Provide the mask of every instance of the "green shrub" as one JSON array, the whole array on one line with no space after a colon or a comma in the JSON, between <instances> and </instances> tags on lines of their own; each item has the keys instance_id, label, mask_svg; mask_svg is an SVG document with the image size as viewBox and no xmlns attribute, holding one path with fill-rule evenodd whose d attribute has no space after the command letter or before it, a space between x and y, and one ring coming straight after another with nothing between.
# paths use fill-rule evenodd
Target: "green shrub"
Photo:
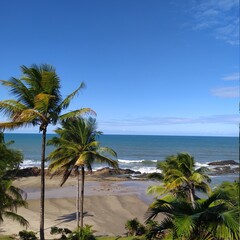
<instances>
[{"instance_id":1,"label":"green shrub","mask_svg":"<svg viewBox=\"0 0 240 240\"><path fill-rule=\"evenodd\" d=\"M93 226L85 224L87 225L84 226L86 227L80 228L72 232L69 237L70 240L96 240L96 237L93 235L94 231L93 232L92 227Z\"/></svg>"},{"instance_id":2,"label":"green shrub","mask_svg":"<svg viewBox=\"0 0 240 240\"><path fill-rule=\"evenodd\" d=\"M128 231L127 234L129 236L140 236L144 234L145 234L145 227L139 222L137 218L133 218L135 219L129 220L127 221L125 225L125 229Z\"/></svg>"},{"instance_id":3,"label":"green shrub","mask_svg":"<svg viewBox=\"0 0 240 240\"><path fill-rule=\"evenodd\" d=\"M37 240L36 233L35 233L32 231L22 230L24 231L20 231L19 234L19 236L21 240Z\"/></svg>"},{"instance_id":4,"label":"green shrub","mask_svg":"<svg viewBox=\"0 0 240 240\"><path fill-rule=\"evenodd\" d=\"M51 227L51 229L50 234L53 235L57 234L61 234L60 240L64 240L67 239L67 235L73 232L67 228L59 228L55 226L56 227Z\"/></svg>"}]
</instances>

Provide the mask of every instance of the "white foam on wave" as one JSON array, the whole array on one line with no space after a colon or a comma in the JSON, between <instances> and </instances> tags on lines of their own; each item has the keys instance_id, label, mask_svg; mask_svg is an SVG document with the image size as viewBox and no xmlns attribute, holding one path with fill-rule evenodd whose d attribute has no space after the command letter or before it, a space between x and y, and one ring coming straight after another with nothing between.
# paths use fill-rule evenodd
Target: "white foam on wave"
<instances>
[{"instance_id":1,"label":"white foam on wave","mask_svg":"<svg viewBox=\"0 0 240 240\"><path fill-rule=\"evenodd\" d=\"M208 163L202 163L196 162L195 165L197 168L204 167L209 167Z\"/></svg>"},{"instance_id":2,"label":"white foam on wave","mask_svg":"<svg viewBox=\"0 0 240 240\"><path fill-rule=\"evenodd\" d=\"M141 172L142 174L145 173L152 173L156 172L161 173L161 171L157 169L155 168L157 167L141 167L139 168L135 168L137 169L132 168L132 170Z\"/></svg>"},{"instance_id":3,"label":"white foam on wave","mask_svg":"<svg viewBox=\"0 0 240 240\"><path fill-rule=\"evenodd\" d=\"M130 160L118 159L118 162L123 163L131 164L132 163L136 163L151 162L156 162L159 160L143 160L145 159L139 160Z\"/></svg>"}]
</instances>

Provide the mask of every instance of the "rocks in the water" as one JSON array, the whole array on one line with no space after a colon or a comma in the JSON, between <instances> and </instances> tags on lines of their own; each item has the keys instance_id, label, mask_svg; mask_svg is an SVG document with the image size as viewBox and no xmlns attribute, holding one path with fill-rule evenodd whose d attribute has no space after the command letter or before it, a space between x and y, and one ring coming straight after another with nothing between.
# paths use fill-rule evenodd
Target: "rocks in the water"
<instances>
[{"instance_id":1,"label":"rocks in the water","mask_svg":"<svg viewBox=\"0 0 240 240\"><path fill-rule=\"evenodd\" d=\"M230 165L238 165L240 164L233 160L224 160L222 161L217 161L208 163L208 165L213 166Z\"/></svg>"},{"instance_id":2,"label":"rocks in the water","mask_svg":"<svg viewBox=\"0 0 240 240\"><path fill-rule=\"evenodd\" d=\"M94 172L93 175L96 176L105 176L120 175L124 175L128 174L126 175L133 174L141 174L141 172L137 171L137 172L130 169L114 169L107 167L100 169Z\"/></svg>"},{"instance_id":3,"label":"rocks in the water","mask_svg":"<svg viewBox=\"0 0 240 240\"><path fill-rule=\"evenodd\" d=\"M210 175L215 175L230 174L235 174L239 173L239 167L232 168L229 166L224 166L222 167L217 167L212 169Z\"/></svg>"},{"instance_id":4,"label":"rocks in the water","mask_svg":"<svg viewBox=\"0 0 240 240\"><path fill-rule=\"evenodd\" d=\"M142 173L138 171L134 171L130 169L114 169L107 167L106 167L93 172L92 171L92 176L102 177L103 176L120 176L137 174L139 175ZM41 171L41 169L37 167L31 167L27 168L10 171L7 174L15 177L22 177L39 176ZM59 173L55 173L54 175L62 175L62 173L60 171ZM46 171L46 175L51 175L48 171L47 169ZM74 175L74 174L75 173L71 174Z\"/></svg>"}]
</instances>

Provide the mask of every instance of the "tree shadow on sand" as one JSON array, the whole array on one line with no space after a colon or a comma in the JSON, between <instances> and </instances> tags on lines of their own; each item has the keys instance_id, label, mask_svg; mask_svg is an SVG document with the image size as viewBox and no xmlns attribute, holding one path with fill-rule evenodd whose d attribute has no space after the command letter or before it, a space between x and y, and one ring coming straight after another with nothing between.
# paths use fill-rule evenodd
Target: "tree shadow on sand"
<instances>
[{"instance_id":1,"label":"tree shadow on sand","mask_svg":"<svg viewBox=\"0 0 240 240\"><path fill-rule=\"evenodd\" d=\"M5 232L4 228L0 228L0 233L5 233L6 231Z\"/></svg>"},{"instance_id":2,"label":"tree shadow on sand","mask_svg":"<svg viewBox=\"0 0 240 240\"><path fill-rule=\"evenodd\" d=\"M76 219L76 212L73 213L67 214L66 214L58 217L55 221L60 221L64 223L64 222L68 222L75 221ZM87 213L89 212L84 212L83 215L83 217L91 217L95 216L92 214ZM79 211L79 218L81 214Z\"/></svg>"}]
</instances>

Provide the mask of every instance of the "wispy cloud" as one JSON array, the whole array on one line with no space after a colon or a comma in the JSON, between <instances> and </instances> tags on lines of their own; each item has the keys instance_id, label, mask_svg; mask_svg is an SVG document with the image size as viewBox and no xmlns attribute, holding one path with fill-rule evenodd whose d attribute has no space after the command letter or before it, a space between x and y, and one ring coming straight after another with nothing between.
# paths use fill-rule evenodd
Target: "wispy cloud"
<instances>
[{"instance_id":1,"label":"wispy cloud","mask_svg":"<svg viewBox=\"0 0 240 240\"><path fill-rule=\"evenodd\" d=\"M195 118L173 117L141 117L137 118L121 119L114 119L107 121L99 121L104 125L109 125L117 127L118 126L125 127L138 126L169 125L193 124L209 124L207 123L214 124L231 124L238 125L240 119L238 114L233 114L231 115L220 115L206 116L202 116Z\"/></svg>"},{"instance_id":2,"label":"wispy cloud","mask_svg":"<svg viewBox=\"0 0 240 240\"><path fill-rule=\"evenodd\" d=\"M194 29L197 30L209 29L213 31L213 33L216 39L220 39L232 45L239 45L239 0L203 0L201 1L194 1L194 6L191 11L191 13L194 17Z\"/></svg>"},{"instance_id":3,"label":"wispy cloud","mask_svg":"<svg viewBox=\"0 0 240 240\"><path fill-rule=\"evenodd\" d=\"M240 80L240 76L239 73L235 72L237 73L233 73L224 77L223 76L223 80L228 81L235 81L236 79L236 81Z\"/></svg>"},{"instance_id":4,"label":"wispy cloud","mask_svg":"<svg viewBox=\"0 0 240 240\"><path fill-rule=\"evenodd\" d=\"M212 89L212 91L211 91L214 96L225 98L238 98L239 96L239 87L235 86L233 87L224 87Z\"/></svg>"}]
</instances>

